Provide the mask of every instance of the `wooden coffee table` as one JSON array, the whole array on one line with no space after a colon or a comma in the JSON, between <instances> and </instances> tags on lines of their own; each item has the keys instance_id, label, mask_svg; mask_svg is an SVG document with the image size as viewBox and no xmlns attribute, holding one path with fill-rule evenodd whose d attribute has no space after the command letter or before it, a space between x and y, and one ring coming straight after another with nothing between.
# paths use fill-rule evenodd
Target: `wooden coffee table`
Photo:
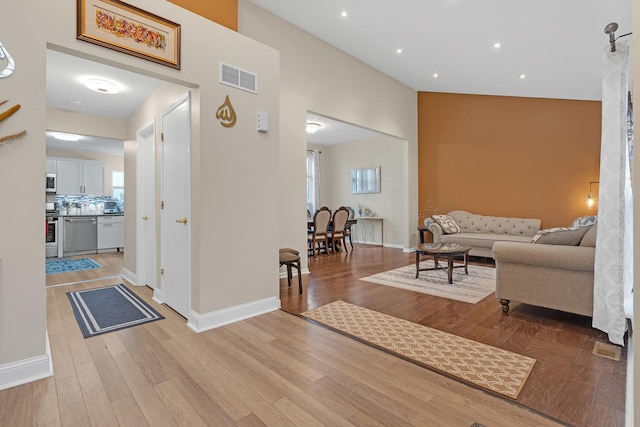
<instances>
[{"instance_id":1,"label":"wooden coffee table","mask_svg":"<svg viewBox=\"0 0 640 427\"><path fill-rule=\"evenodd\" d=\"M417 245L416 250L416 278L418 278L420 271L441 270L447 271L449 284L453 284L453 268L464 268L468 276L468 254L472 247L454 243L422 243ZM419 265L421 255L429 255L433 257L435 266L430 268L420 268ZM464 261L463 264L454 264L454 258L457 256L462 256ZM442 256L447 258L447 266L441 266L438 259Z\"/></svg>"}]
</instances>

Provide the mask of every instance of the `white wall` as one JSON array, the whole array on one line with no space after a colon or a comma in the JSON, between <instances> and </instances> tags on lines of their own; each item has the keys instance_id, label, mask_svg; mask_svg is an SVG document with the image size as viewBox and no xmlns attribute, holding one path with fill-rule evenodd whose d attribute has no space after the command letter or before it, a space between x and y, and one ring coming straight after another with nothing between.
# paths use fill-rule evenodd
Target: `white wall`
<instances>
[{"instance_id":1,"label":"white wall","mask_svg":"<svg viewBox=\"0 0 640 427\"><path fill-rule=\"evenodd\" d=\"M329 146L309 146L321 150L321 173L323 204L334 210L340 206L350 206L355 208L359 205L370 209L379 217L383 217L384 225L384 246L403 247L405 231L402 227L404 211L403 201L404 171L404 149L405 141L383 135L370 139ZM381 165L381 192L370 194L351 194L351 169L375 167ZM354 238L363 239L365 228L367 232L367 241L382 242L381 229L379 222L363 222L354 227Z\"/></svg>"},{"instance_id":2,"label":"white wall","mask_svg":"<svg viewBox=\"0 0 640 427\"><path fill-rule=\"evenodd\" d=\"M267 299L278 305L277 225L278 211L279 68L277 51L170 3L151 0L136 0L137 7L167 18L182 25L182 69L177 70L81 41L76 39L76 2L55 0L47 2L12 2L0 16L0 40L15 60L15 74L0 81L0 90L3 98L22 105L22 110L0 124L0 136L27 129L26 136L0 149L0 198L21 209L0 209L0 384L0 388L48 374L48 366L42 366L48 359L45 340L46 322L45 261L42 231L44 194L42 174L45 158L44 134L47 129L45 78L46 49L49 48L170 81L181 82L198 90L194 97L192 132L192 265L193 293L198 299L192 308L200 314ZM258 73L260 92L257 96L218 84L218 64L220 60ZM238 115L238 124L233 128L224 128L214 119L217 108L224 102L225 95L229 95ZM264 228L260 239L256 239L254 228L246 226L255 220L255 213L248 206L270 206L260 217L275 226ZM259 134L254 127L258 111L267 111L273 120L269 134ZM262 256L251 258L251 276L237 273L245 270L248 262L247 244ZM34 361L31 369L25 369L23 361ZM7 380L8 372L19 379ZM135 139L134 133L121 139Z\"/></svg>"},{"instance_id":3,"label":"white wall","mask_svg":"<svg viewBox=\"0 0 640 427\"><path fill-rule=\"evenodd\" d=\"M403 217L398 226L404 236L401 242L405 248L411 247L417 240L417 139L417 95L416 91L375 70L332 46L274 16L246 0L239 0L239 32L280 50L281 66L280 93L281 97L280 184L280 199L281 213L279 221L281 231L279 241L281 247L292 247L304 252L306 247L306 220L305 216L306 194L306 138L305 127L307 110L401 138L408 141L404 154L405 169L404 176L405 183L402 193ZM307 260L303 257L304 267Z\"/></svg>"}]
</instances>

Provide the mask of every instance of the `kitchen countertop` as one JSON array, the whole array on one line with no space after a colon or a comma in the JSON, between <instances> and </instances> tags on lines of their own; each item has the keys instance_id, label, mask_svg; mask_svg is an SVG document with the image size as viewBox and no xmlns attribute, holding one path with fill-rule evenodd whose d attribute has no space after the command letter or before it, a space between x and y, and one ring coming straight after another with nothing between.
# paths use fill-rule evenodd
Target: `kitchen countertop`
<instances>
[{"instance_id":1,"label":"kitchen countertop","mask_svg":"<svg viewBox=\"0 0 640 427\"><path fill-rule=\"evenodd\" d=\"M62 215L57 214L48 215L46 216L59 217L87 217L108 216L123 216L125 212L120 212L118 213L109 213L99 214L95 213L91 214L84 214L68 215L70 214Z\"/></svg>"}]
</instances>

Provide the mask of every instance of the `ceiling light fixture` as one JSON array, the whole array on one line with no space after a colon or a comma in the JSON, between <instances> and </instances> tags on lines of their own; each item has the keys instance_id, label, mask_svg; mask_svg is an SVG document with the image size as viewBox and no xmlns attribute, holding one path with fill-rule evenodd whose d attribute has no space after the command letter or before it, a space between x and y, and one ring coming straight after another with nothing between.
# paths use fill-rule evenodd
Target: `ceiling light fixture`
<instances>
[{"instance_id":1,"label":"ceiling light fixture","mask_svg":"<svg viewBox=\"0 0 640 427\"><path fill-rule=\"evenodd\" d=\"M526 75L524 74L520 74L519 77L521 79L525 79L526 77Z\"/></svg>"},{"instance_id":2,"label":"ceiling light fixture","mask_svg":"<svg viewBox=\"0 0 640 427\"><path fill-rule=\"evenodd\" d=\"M439 76L439 74L438 73L434 73L433 76L434 78L438 78Z\"/></svg>"},{"instance_id":3,"label":"ceiling light fixture","mask_svg":"<svg viewBox=\"0 0 640 427\"><path fill-rule=\"evenodd\" d=\"M118 85L110 81L102 79L90 79L85 82L85 86L90 89L97 92L101 93L110 94L114 94L119 92L119 88Z\"/></svg>"},{"instance_id":4,"label":"ceiling light fixture","mask_svg":"<svg viewBox=\"0 0 640 427\"><path fill-rule=\"evenodd\" d=\"M493 44L494 48L499 48L501 47L501 43L499 42L497 42Z\"/></svg>"},{"instance_id":5,"label":"ceiling light fixture","mask_svg":"<svg viewBox=\"0 0 640 427\"><path fill-rule=\"evenodd\" d=\"M313 134L319 130L322 126L321 124L313 122L307 122L306 125L306 133L309 134Z\"/></svg>"},{"instance_id":6,"label":"ceiling light fixture","mask_svg":"<svg viewBox=\"0 0 640 427\"><path fill-rule=\"evenodd\" d=\"M402 52L402 49L400 48L399 48L395 51L399 54L403 53Z\"/></svg>"},{"instance_id":7,"label":"ceiling light fixture","mask_svg":"<svg viewBox=\"0 0 640 427\"><path fill-rule=\"evenodd\" d=\"M71 100L66 101L70 104L78 106L85 106L84 102L75 99L71 99Z\"/></svg>"},{"instance_id":8,"label":"ceiling light fixture","mask_svg":"<svg viewBox=\"0 0 640 427\"><path fill-rule=\"evenodd\" d=\"M54 133L53 135L55 139L65 141L77 141L81 138L78 135L65 133Z\"/></svg>"},{"instance_id":9,"label":"ceiling light fixture","mask_svg":"<svg viewBox=\"0 0 640 427\"><path fill-rule=\"evenodd\" d=\"M346 11L342 11L341 14L342 17L347 17L348 13Z\"/></svg>"},{"instance_id":10,"label":"ceiling light fixture","mask_svg":"<svg viewBox=\"0 0 640 427\"><path fill-rule=\"evenodd\" d=\"M596 201L592 192L592 185L595 184L599 184L599 181L589 182L589 191L586 202L589 209L593 209L596 205Z\"/></svg>"}]
</instances>

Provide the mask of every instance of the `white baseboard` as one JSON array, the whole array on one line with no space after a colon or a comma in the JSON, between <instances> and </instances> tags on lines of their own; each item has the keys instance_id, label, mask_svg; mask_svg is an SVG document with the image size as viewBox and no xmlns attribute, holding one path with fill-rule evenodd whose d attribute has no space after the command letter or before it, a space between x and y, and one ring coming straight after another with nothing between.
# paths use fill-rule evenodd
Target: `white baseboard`
<instances>
[{"instance_id":1,"label":"white baseboard","mask_svg":"<svg viewBox=\"0 0 640 427\"><path fill-rule=\"evenodd\" d=\"M254 301L236 306L204 314L199 314L193 311L191 311L187 325L193 330L198 333L238 321L280 309L280 300L275 297L270 297L265 299Z\"/></svg>"},{"instance_id":2,"label":"white baseboard","mask_svg":"<svg viewBox=\"0 0 640 427\"><path fill-rule=\"evenodd\" d=\"M287 278L287 272L285 267L284 269L279 272L279 278ZM303 275L310 274L310 270L307 268L303 268L301 274ZM295 277L297 276L297 269L294 268L292 272L292 276Z\"/></svg>"},{"instance_id":3,"label":"white baseboard","mask_svg":"<svg viewBox=\"0 0 640 427\"><path fill-rule=\"evenodd\" d=\"M122 277L126 280L128 281L135 286L142 286L137 283L137 279L136 275L132 272L125 268L123 268L121 272Z\"/></svg>"},{"instance_id":4,"label":"white baseboard","mask_svg":"<svg viewBox=\"0 0 640 427\"><path fill-rule=\"evenodd\" d=\"M48 336L46 332L46 353L42 355L5 364L0 366L0 390L3 390L52 376L54 373Z\"/></svg>"}]
</instances>

